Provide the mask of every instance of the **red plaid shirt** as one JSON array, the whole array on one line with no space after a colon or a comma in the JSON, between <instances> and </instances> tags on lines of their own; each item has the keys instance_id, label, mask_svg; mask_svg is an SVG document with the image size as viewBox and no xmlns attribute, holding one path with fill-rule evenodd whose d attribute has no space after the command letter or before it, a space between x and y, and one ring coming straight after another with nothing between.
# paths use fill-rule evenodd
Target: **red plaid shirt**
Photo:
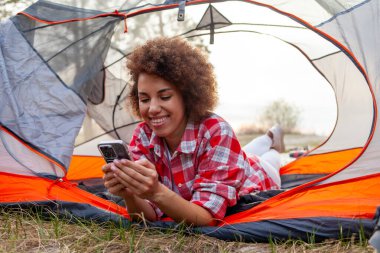
<instances>
[{"instance_id":1,"label":"red plaid shirt","mask_svg":"<svg viewBox=\"0 0 380 253\"><path fill-rule=\"evenodd\" d=\"M260 164L257 158L248 158L242 149L230 125L220 117L214 114L197 124L188 123L179 146L174 153L170 156L163 139L155 135L145 122L141 123L136 128L130 144L130 150L135 160L146 159L155 164L161 182L166 186L186 199L206 209L217 219L222 219L226 212L227 207L233 206L237 203L238 197L252 192L280 188L266 173ZM159 209L155 208L158 217L164 215Z\"/></svg>"}]
</instances>

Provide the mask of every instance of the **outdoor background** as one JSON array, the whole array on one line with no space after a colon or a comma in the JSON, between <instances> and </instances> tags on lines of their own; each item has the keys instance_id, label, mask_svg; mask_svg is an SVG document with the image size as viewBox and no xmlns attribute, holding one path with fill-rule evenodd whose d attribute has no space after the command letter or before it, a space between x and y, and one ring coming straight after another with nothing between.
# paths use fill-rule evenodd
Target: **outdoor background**
<instances>
[{"instance_id":1,"label":"outdoor background","mask_svg":"<svg viewBox=\"0 0 380 253\"><path fill-rule=\"evenodd\" d=\"M216 38L215 44L208 46L210 58L214 65L218 80L220 101L216 112L228 120L237 132L239 139L243 145L263 131L271 122L263 122L273 105L277 103L290 110L283 110L290 118L296 119L295 125L285 137L288 151L293 148L312 147L318 144L328 136L334 127L336 116L336 105L332 89L312 67L308 61L294 49L277 40L263 36L253 35L241 35L222 42ZM54 215L47 221L37 213L24 211L12 212L2 208L0 212L0 252L327 252L374 252L366 239L361 237L358 242L353 238L345 238L316 243L311 234L309 242L292 240L262 244L222 241L202 235L189 236L183 231L160 231L134 226L127 228L111 224L99 224L88 221L67 222ZM13 15L30 5L35 0L0 0L0 20ZM283 154L284 161L289 161L289 155ZM246 36L255 36L254 40L246 40ZM276 114L273 118L284 116Z\"/></svg>"}]
</instances>

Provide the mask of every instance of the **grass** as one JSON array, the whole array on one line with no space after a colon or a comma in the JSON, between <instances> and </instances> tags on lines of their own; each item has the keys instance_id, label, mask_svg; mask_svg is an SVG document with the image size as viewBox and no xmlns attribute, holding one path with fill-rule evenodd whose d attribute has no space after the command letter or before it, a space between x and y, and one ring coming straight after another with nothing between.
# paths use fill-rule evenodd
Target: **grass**
<instances>
[{"instance_id":1,"label":"grass","mask_svg":"<svg viewBox=\"0 0 380 253\"><path fill-rule=\"evenodd\" d=\"M279 243L272 241L268 243L256 243L228 242L202 235L187 235L183 232L165 231L150 229L135 225L125 228L113 223L106 223L100 224L89 221L82 221L70 222L60 219L52 213L49 219L43 219L41 215L35 212L0 210L0 252L108 252L223 252L315 252L338 253L373 252L373 248L368 246L367 239L350 239L330 240L320 243L313 242L312 235L309 243L296 240L290 240Z\"/></svg>"}]
</instances>

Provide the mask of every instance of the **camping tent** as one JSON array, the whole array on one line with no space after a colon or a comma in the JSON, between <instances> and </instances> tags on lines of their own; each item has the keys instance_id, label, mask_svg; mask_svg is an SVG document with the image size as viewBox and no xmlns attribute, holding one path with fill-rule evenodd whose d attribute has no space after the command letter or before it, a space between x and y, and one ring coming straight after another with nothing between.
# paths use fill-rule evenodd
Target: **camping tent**
<instances>
[{"instance_id":1,"label":"camping tent","mask_svg":"<svg viewBox=\"0 0 380 253\"><path fill-rule=\"evenodd\" d=\"M103 139L121 138L128 142L133 128L138 121L126 108L128 73L124 66L126 57L136 45L156 36L182 36L201 46L220 41L226 36L237 34L259 34L272 37L298 50L331 86L335 93L338 115L334 130L326 141L303 157L281 168L282 184L288 190L248 210L227 217L215 227L196 228L201 232L227 240L266 241L270 238L300 238L305 240L311 235L317 240L342 237L361 232L370 235L375 227L375 214L380 202L380 141L376 103L379 87L380 51L377 47L380 38L379 1L374 0L332 1L317 0L299 1L290 0L274 1L209 1L203 0L171 2L127 1L80 1L62 0L52 2L41 0L0 25L0 138L0 205L9 207L18 206L45 206L63 215L99 220L128 220L128 214L122 206L91 193L97 191L102 175L100 169L103 162L96 149L96 144ZM174 226L172 222L158 222L152 225L163 227Z\"/></svg>"}]
</instances>

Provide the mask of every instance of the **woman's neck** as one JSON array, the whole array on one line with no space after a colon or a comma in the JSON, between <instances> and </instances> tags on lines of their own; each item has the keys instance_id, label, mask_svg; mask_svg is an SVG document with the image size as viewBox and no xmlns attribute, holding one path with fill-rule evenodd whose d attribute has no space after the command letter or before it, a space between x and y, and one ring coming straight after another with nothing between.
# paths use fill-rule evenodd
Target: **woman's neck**
<instances>
[{"instance_id":1,"label":"woman's neck","mask_svg":"<svg viewBox=\"0 0 380 253\"><path fill-rule=\"evenodd\" d=\"M173 134L164 138L165 141L171 154L173 154L180 144L184 133L187 125L187 121L188 120L184 121L182 126Z\"/></svg>"},{"instance_id":2,"label":"woman's neck","mask_svg":"<svg viewBox=\"0 0 380 253\"><path fill-rule=\"evenodd\" d=\"M164 138L164 139L171 154L173 154L177 148L180 144L182 137L182 135L177 138Z\"/></svg>"}]
</instances>

